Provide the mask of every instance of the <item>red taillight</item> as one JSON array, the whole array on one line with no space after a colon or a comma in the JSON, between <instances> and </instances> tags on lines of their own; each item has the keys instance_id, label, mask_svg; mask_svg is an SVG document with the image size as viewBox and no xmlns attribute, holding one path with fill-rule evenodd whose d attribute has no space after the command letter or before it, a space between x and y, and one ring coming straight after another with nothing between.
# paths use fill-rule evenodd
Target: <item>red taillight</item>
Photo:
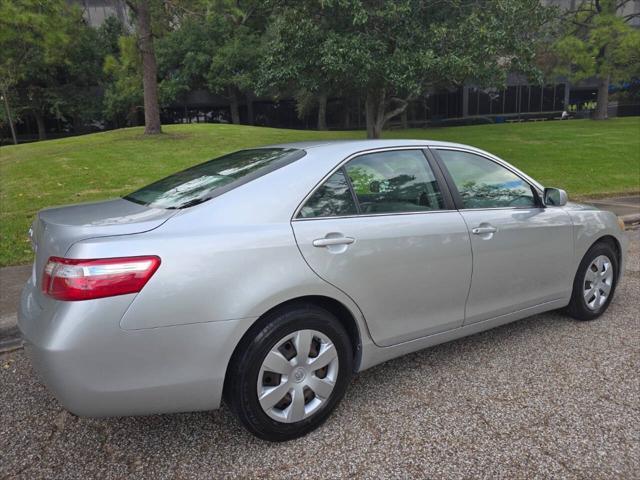
<instances>
[{"instance_id":1,"label":"red taillight","mask_svg":"<svg viewBox=\"0 0 640 480\"><path fill-rule=\"evenodd\" d=\"M159 267L160 263L160 258L156 256L138 256L133 257L94 259L87 260L50 257L45 267L42 282L42 289L45 294L58 300L73 301L93 299L114 296L139 292Z\"/></svg>"}]
</instances>

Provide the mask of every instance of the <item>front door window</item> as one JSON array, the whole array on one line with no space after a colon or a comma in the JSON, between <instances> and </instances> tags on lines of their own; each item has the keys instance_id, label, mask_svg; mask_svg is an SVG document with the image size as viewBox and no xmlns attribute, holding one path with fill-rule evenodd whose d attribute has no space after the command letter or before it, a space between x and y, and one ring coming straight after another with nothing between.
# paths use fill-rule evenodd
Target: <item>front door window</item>
<instances>
[{"instance_id":1,"label":"front door window","mask_svg":"<svg viewBox=\"0 0 640 480\"><path fill-rule=\"evenodd\" d=\"M514 207L536 207L536 199L530 185L514 173L495 162L481 156L467 152L452 150L438 150L438 154L451 176L459 193L465 209L476 209Z\"/></svg>"}]
</instances>

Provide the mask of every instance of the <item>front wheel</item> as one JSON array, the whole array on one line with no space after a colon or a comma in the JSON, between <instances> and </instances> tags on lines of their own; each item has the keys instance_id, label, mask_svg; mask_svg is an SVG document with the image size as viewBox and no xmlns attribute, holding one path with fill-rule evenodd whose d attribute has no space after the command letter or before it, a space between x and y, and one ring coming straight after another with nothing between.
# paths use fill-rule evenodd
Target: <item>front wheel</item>
<instances>
[{"instance_id":1,"label":"front wheel","mask_svg":"<svg viewBox=\"0 0 640 480\"><path fill-rule=\"evenodd\" d=\"M234 356L227 380L228 390L227 401L248 430L260 438L272 441L284 441L299 437L318 427L330 414L344 394L351 376L353 365L353 356L350 339L344 328L333 314L319 307L309 304L297 304L276 312L261 321Z\"/></svg>"},{"instance_id":2,"label":"front wheel","mask_svg":"<svg viewBox=\"0 0 640 480\"><path fill-rule=\"evenodd\" d=\"M616 253L610 244L605 242L599 242L592 246L583 257L575 277L571 300L567 308L569 315L578 320L593 320L603 314L607 309L613 297L618 277L618 262Z\"/></svg>"}]
</instances>

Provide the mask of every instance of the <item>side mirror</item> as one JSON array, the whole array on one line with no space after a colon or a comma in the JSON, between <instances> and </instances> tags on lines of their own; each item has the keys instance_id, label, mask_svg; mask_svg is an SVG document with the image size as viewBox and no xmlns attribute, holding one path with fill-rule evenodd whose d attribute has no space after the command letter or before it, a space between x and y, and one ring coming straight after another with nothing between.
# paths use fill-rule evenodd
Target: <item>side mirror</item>
<instances>
[{"instance_id":1,"label":"side mirror","mask_svg":"<svg viewBox=\"0 0 640 480\"><path fill-rule=\"evenodd\" d=\"M545 206L563 206L567 204L568 199L566 191L561 189L553 188L545 188L544 190L543 201Z\"/></svg>"}]
</instances>

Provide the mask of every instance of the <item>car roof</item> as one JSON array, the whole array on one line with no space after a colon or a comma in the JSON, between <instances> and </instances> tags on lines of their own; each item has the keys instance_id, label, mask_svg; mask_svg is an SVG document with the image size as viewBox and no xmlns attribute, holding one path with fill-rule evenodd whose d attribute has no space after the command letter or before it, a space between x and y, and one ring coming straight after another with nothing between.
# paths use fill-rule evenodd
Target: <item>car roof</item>
<instances>
[{"instance_id":1,"label":"car roof","mask_svg":"<svg viewBox=\"0 0 640 480\"><path fill-rule=\"evenodd\" d=\"M310 141L294 142L271 145L267 147L290 148L305 150L318 149L325 147L330 147L341 146L354 151L390 147L421 146L433 146L475 148L467 145L456 143L430 140L426 139L419 140L415 139L386 139L382 140L360 139L354 139L350 140L324 140Z\"/></svg>"},{"instance_id":2,"label":"car roof","mask_svg":"<svg viewBox=\"0 0 640 480\"><path fill-rule=\"evenodd\" d=\"M479 148L468 145L457 143L424 139L420 140L414 139L385 139L381 140L363 139L352 139L350 140L323 140L286 143L268 146L275 148L289 148L303 150L316 154L323 152L326 148L327 152L335 153L336 149L346 156L369 150L403 147L450 147L463 149L474 152L491 158L504 166L513 170L533 184L542 190L544 187L537 181L512 165L492 154Z\"/></svg>"}]
</instances>

